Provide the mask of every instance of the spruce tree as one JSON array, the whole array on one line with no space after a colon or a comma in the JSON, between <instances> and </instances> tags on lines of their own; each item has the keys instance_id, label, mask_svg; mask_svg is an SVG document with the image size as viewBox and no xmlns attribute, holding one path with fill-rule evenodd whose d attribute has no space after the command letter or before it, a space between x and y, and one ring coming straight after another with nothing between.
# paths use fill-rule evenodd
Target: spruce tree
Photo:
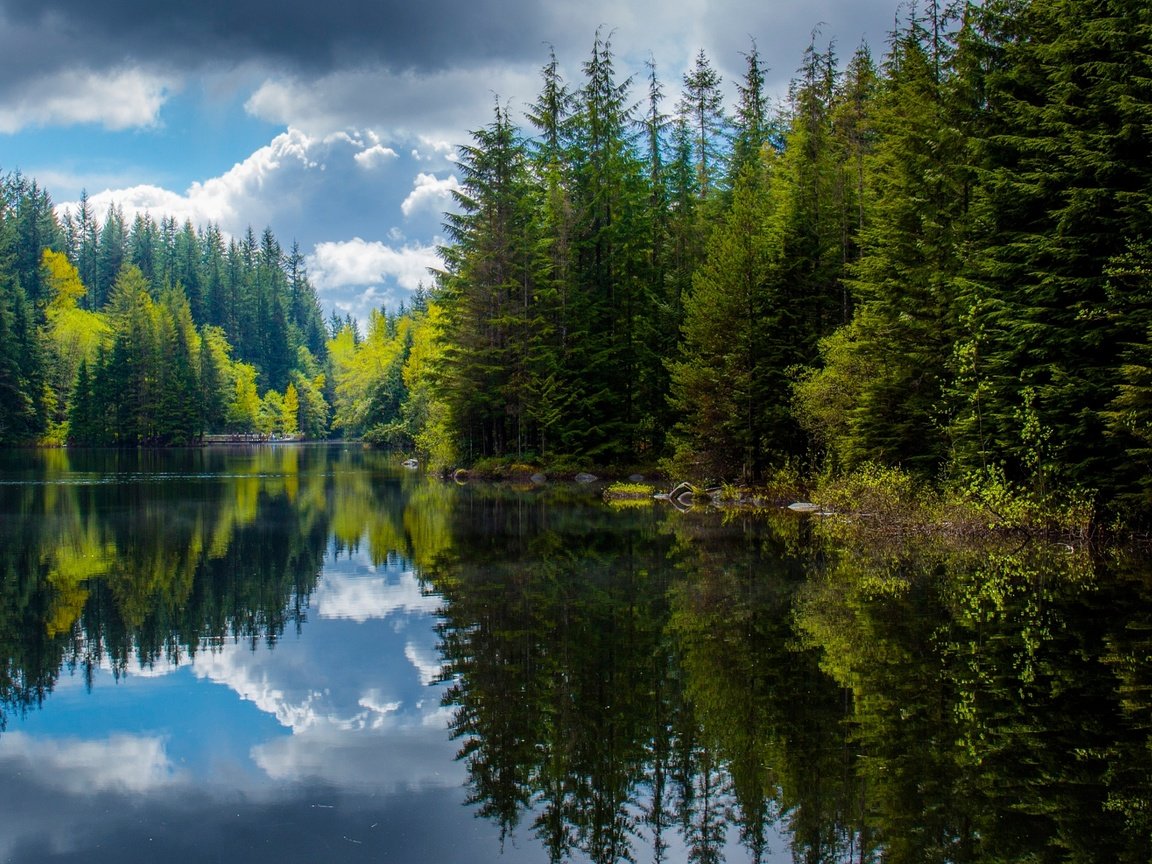
<instances>
[{"instance_id":1,"label":"spruce tree","mask_svg":"<svg viewBox=\"0 0 1152 864\"><path fill-rule=\"evenodd\" d=\"M712 67L702 48L696 56L692 69L684 74L682 95L677 109L692 132L699 191L703 198L710 197L723 173L723 159L727 121L723 111L722 78Z\"/></svg>"},{"instance_id":2,"label":"spruce tree","mask_svg":"<svg viewBox=\"0 0 1152 864\"><path fill-rule=\"evenodd\" d=\"M1152 91L1147 70L1152 59L1152 11L1147 4L1102 0L1079 2L990 3L977 17L973 45L981 51L981 104L985 125L976 154L981 179L973 206L981 229L971 271L971 334L964 345L973 367L966 390L970 407L957 432L968 464L990 459L1003 462L1010 475L1041 491L1070 484L1101 491L1101 501L1139 486L1129 464L1128 442L1109 429L1109 408L1125 384L1134 346L1148 343L1145 292L1125 290L1132 280L1109 279L1109 269L1152 236L1152 162Z\"/></svg>"},{"instance_id":3,"label":"spruce tree","mask_svg":"<svg viewBox=\"0 0 1152 864\"><path fill-rule=\"evenodd\" d=\"M455 245L444 250L446 269L439 285L447 319L448 347L444 357L442 382L463 453L472 457L512 453L529 435L522 376L525 372L527 328L525 322L533 301L532 246L524 200L528 192L525 146L504 107L497 105L493 122L473 135L474 143L462 148L458 164L462 177L461 191L454 193L460 212L448 215L445 226Z\"/></svg>"},{"instance_id":4,"label":"spruce tree","mask_svg":"<svg viewBox=\"0 0 1152 864\"><path fill-rule=\"evenodd\" d=\"M773 132L765 88L765 68L754 40L749 51L745 56L746 68L743 80L737 84L739 98L736 106L731 157L729 161L729 183L733 184L743 171L762 157L762 149L771 142Z\"/></svg>"},{"instance_id":5,"label":"spruce tree","mask_svg":"<svg viewBox=\"0 0 1152 864\"><path fill-rule=\"evenodd\" d=\"M93 310L101 310L107 301L126 257L126 230L121 209L111 204L99 234L99 244L96 252L95 275L92 302Z\"/></svg>"},{"instance_id":6,"label":"spruce tree","mask_svg":"<svg viewBox=\"0 0 1152 864\"><path fill-rule=\"evenodd\" d=\"M856 113L846 131L858 130L864 125L876 139L862 156L865 173L858 260L852 265L849 283L856 305L852 327L824 345L825 369L810 375L799 390L802 414L821 425L812 430L845 466L874 461L936 473L948 454L949 393L954 373L951 363L958 322L957 294L966 219L964 185L964 141L952 132L943 86L932 51L932 36L914 19L895 36L885 63L885 80L863 116ZM841 208L839 218L849 223L855 219L850 208ZM832 405L846 409L841 415L828 411Z\"/></svg>"},{"instance_id":7,"label":"spruce tree","mask_svg":"<svg viewBox=\"0 0 1152 864\"><path fill-rule=\"evenodd\" d=\"M748 163L736 183L731 208L712 234L706 261L694 277L691 292L686 298L681 359L670 360L672 399L679 421L675 429L673 469L678 475L699 479L752 481L762 479L771 462L779 462L795 442L795 426L789 422L786 370L795 358L788 347L790 311L782 301L778 281L781 246L772 211L775 203L768 189L765 167L757 163Z\"/></svg>"},{"instance_id":8,"label":"spruce tree","mask_svg":"<svg viewBox=\"0 0 1152 864\"><path fill-rule=\"evenodd\" d=\"M564 433L566 449L604 458L620 458L637 449L640 420L654 408L642 403L638 383L649 360L647 348L637 337L637 323L649 314L652 302L651 286L646 279L648 269L647 228L642 214L647 196L643 166L635 147L629 79L617 80L612 43L597 34L590 57L583 65L585 78L574 123L573 194L578 234L575 246L575 275L580 291L574 302L575 328L568 363L575 411Z\"/></svg>"},{"instance_id":9,"label":"spruce tree","mask_svg":"<svg viewBox=\"0 0 1152 864\"><path fill-rule=\"evenodd\" d=\"M70 401L69 420L69 441L74 444L91 445L95 443L97 438L96 417L100 407L95 404L92 383L87 360L82 360L79 369L73 394Z\"/></svg>"}]
</instances>

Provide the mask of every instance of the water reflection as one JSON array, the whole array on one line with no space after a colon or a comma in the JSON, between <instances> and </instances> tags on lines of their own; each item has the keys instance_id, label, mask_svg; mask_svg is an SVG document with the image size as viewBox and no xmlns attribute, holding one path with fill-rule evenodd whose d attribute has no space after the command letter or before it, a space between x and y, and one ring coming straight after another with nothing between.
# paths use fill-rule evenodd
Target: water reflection
<instances>
[{"instance_id":1,"label":"water reflection","mask_svg":"<svg viewBox=\"0 0 1152 864\"><path fill-rule=\"evenodd\" d=\"M533 491L427 482L358 447L268 447L169 453L51 452L0 456L0 541L0 854L4 860L379 860L879 862L1147 861L1152 850L1152 608L1148 566L1141 555L1009 545L975 549L842 541L824 537L814 519L678 514L654 507L612 511L585 489L557 484Z\"/></svg>"}]
</instances>

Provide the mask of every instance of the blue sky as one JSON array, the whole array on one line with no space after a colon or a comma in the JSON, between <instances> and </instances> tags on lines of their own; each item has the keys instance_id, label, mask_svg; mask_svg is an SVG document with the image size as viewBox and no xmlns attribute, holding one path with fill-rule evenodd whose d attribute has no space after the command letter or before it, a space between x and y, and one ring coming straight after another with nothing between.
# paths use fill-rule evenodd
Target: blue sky
<instances>
[{"instance_id":1,"label":"blue sky","mask_svg":"<svg viewBox=\"0 0 1152 864\"><path fill-rule=\"evenodd\" d=\"M175 665L162 661L149 668L131 662L118 682L107 667L98 670L90 690L80 674L64 672L42 706L10 721L0 737L0 860L7 862L80 861L90 862L325 861L543 862L546 857L527 814L508 839L466 799L472 790L460 752L464 742L448 732L456 708L441 704L447 687L436 680L442 669L436 625L442 598L425 593L410 563L392 554L384 564L373 564L367 536L360 551L328 554L301 631L286 631L273 647L228 641ZM670 827L663 837L667 861L687 860L683 832ZM771 863L792 861L783 824L770 836ZM650 860L650 832L639 826L631 839L639 860ZM727 828L728 860L745 860L734 826Z\"/></svg>"},{"instance_id":2,"label":"blue sky","mask_svg":"<svg viewBox=\"0 0 1152 864\"><path fill-rule=\"evenodd\" d=\"M388 843L408 854L457 840L476 818L462 806L466 773L447 730L452 710L440 705L443 688L432 681L441 669L435 625L440 598L425 594L408 562L393 556L377 567L366 553L330 553L309 603L309 620L298 634L289 627L272 650L261 642L253 650L243 639L202 650L178 666L162 661L150 668L132 663L119 682L103 667L88 690L81 676L64 673L42 708L11 719L0 739L0 860L44 860L53 856L122 861L214 860L236 854L237 826L242 820L247 841L258 836L261 848L243 856L248 860L379 860ZM354 839L361 857L301 855L317 828L305 819L323 819L329 836ZM466 845L450 854L417 855L414 860L470 860ZM153 838L166 844L162 853L148 847ZM437 819L451 823L441 834L434 828ZM413 811L411 799L423 796L424 806ZM197 824L203 829L196 837L183 836Z\"/></svg>"},{"instance_id":3,"label":"blue sky","mask_svg":"<svg viewBox=\"0 0 1152 864\"><path fill-rule=\"evenodd\" d=\"M610 33L622 75L644 76L643 63L651 57L665 86L667 111L673 110L684 72L702 48L730 87L754 38L766 63L771 90L782 97L815 27L845 58L864 40L878 57L897 13L897 0L668 0L659 4L637 0L504 0L500 2L348 0L323 5L305 0L264 0L176 5L130 0L0 0L0 172L20 171L39 180L60 208L69 207L85 189L100 217L116 202L130 219L139 210L218 225L230 235L270 226L285 247L298 241L324 308L365 318L370 308L395 304L415 289L435 263L441 218L457 180L452 156L469 132L489 122L495 97L521 110L533 100L552 45L569 82L576 82L599 26Z\"/></svg>"}]
</instances>

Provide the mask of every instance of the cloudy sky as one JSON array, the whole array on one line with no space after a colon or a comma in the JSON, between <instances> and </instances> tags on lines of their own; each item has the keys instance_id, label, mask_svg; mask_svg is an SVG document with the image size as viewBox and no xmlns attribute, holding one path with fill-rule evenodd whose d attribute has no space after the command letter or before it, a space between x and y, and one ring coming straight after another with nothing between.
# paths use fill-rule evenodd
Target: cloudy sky
<instances>
[{"instance_id":1,"label":"cloudy sky","mask_svg":"<svg viewBox=\"0 0 1152 864\"><path fill-rule=\"evenodd\" d=\"M0 172L20 171L39 180L62 208L86 190L101 218L114 200L129 219L140 209L218 225L228 233L271 227L285 247L298 240L324 307L363 317L369 308L397 303L426 276L455 177L452 155L472 130L489 122L495 97L519 109L534 99L551 44L570 82L576 82L598 27L610 34L622 74L643 75L643 63L652 57L673 108L684 72L702 48L729 85L741 74L743 56L754 38L766 63L773 93L783 94L815 27L821 27L820 45L833 38L843 58L864 40L880 55L898 0L616 0L427 0L417 3L394 0L265 0L171 4L131 0L0 0Z\"/></svg>"}]
</instances>

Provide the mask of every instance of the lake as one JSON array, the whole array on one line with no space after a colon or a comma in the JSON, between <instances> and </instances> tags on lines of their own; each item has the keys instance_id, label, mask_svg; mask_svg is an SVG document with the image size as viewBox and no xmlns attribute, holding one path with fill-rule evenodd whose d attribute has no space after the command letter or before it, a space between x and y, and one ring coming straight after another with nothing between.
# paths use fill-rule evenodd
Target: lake
<instances>
[{"instance_id":1,"label":"lake","mask_svg":"<svg viewBox=\"0 0 1152 864\"><path fill-rule=\"evenodd\" d=\"M595 486L459 484L424 478L388 456L351 445L270 446L162 452L5 451L0 462L0 862L625 862L866 862L1149 861L1152 844L1152 570L1141 553L1045 546L1016 538L979 547L845 535L842 526L806 515L687 512L661 505L609 506Z\"/></svg>"}]
</instances>

